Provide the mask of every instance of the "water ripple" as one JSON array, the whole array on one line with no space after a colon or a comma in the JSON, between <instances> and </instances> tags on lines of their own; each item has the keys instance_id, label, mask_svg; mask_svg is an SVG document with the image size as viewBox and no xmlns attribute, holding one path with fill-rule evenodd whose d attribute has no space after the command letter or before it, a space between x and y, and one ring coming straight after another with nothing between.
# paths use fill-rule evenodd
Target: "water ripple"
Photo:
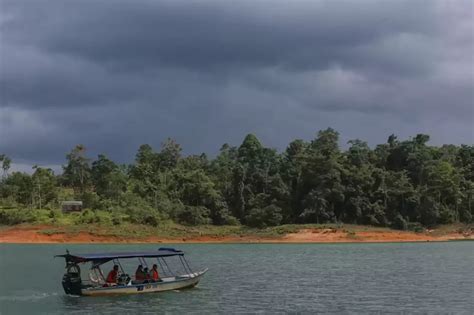
<instances>
[{"instance_id":1,"label":"water ripple","mask_svg":"<svg viewBox=\"0 0 474 315\"><path fill-rule=\"evenodd\" d=\"M59 292L63 262L59 260L51 261L50 256L63 251L60 245L35 246L27 245L2 245L0 249L10 254L1 256L0 269L12 271L2 275L0 289L0 313L11 314L37 313L52 314L114 314L119 313L162 314L289 314L369 314L392 313L434 314L438 313L473 314L473 281L474 244L465 242L437 244L351 244L251 245L247 244L225 245L178 245L188 252L193 266L211 269L196 289L132 296L88 298L67 296ZM148 245L68 245L69 250L78 252L121 249L126 250L154 248ZM26 278L31 280L31 288L25 290L24 285L15 281L14 274L22 274L26 270ZM133 270L136 263L124 263L124 267ZM36 270L31 268L30 261L35 261Z\"/></svg>"}]
</instances>

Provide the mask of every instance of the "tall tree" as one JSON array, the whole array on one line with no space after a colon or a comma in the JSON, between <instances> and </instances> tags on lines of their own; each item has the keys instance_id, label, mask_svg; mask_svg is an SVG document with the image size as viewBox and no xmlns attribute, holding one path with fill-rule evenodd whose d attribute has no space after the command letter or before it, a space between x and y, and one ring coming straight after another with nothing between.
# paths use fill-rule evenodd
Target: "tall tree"
<instances>
[{"instance_id":1,"label":"tall tree","mask_svg":"<svg viewBox=\"0 0 474 315\"><path fill-rule=\"evenodd\" d=\"M168 137L162 145L160 153L159 152L158 157L161 169L170 169L176 167L176 166L181 156L182 147L174 140Z\"/></svg>"},{"instance_id":2,"label":"tall tree","mask_svg":"<svg viewBox=\"0 0 474 315\"><path fill-rule=\"evenodd\" d=\"M312 142L306 153L302 158L304 160L303 175L303 182L301 186L305 207L300 216L302 219L308 218L307 209L312 209L307 205L316 202L322 198L325 200L325 209L326 216L324 219L330 221L339 221L342 217L343 206L344 197L341 176L343 169L341 162L341 157L338 145L338 133L329 127L328 129L319 132L316 138ZM318 205L316 209L322 209Z\"/></svg>"},{"instance_id":3,"label":"tall tree","mask_svg":"<svg viewBox=\"0 0 474 315\"><path fill-rule=\"evenodd\" d=\"M86 157L86 150L85 146L80 144L73 148L71 152L65 156L68 162L66 166L63 166L63 176L65 179L67 184L73 188L80 193L85 192L90 182L90 159Z\"/></svg>"},{"instance_id":4,"label":"tall tree","mask_svg":"<svg viewBox=\"0 0 474 315\"><path fill-rule=\"evenodd\" d=\"M100 154L97 160L92 163L91 174L92 182L98 195L105 198L112 199L117 199L126 189L127 177L119 167L119 166L109 159L104 155Z\"/></svg>"},{"instance_id":5,"label":"tall tree","mask_svg":"<svg viewBox=\"0 0 474 315\"><path fill-rule=\"evenodd\" d=\"M17 203L29 206L33 204L34 194L34 187L32 178L29 174L18 172L13 172L11 175L3 179L0 186L0 191L3 198L11 198Z\"/></svg>"},{"instance_id":6,"label":"tall tree","mask_svg":"<svg viewBox=\"0 0 474 315\"><path fill-rule=\"evenodd\" d=\"M7 155L3 154L1 154L0 157L0 161L2 165L1 167L3 171L3 175L1 176L6 177L8 174L8 170L10 169L11 165L11 160Z\"/></svg>"},{"instance_id":7,"label":"tall tree","mask_svg":"<svg viewBox=\"0 0 474 315\"><path fill-rule=\"evenodd\" d=\"M40 209L49 204L57 199L57 181L53 171L49 168L42 168L35 165L33 168L35 171L32 176L33 194L33 202L36 207Z\"/></svg>"},{"instance_id":8,"label":"tall tree","mask_svg":"<svg viewBox=\"0 0 474 315\"><path fill-rule=\"evenodd\" d=\"M233 175L233 171L237 164L237 147L232 147L226 143L221 147L220 152L216 158L210 163L209 171L212 179L216 184L217 189L220 191L225 199L226 200L231 203L233 196L232 187Z\"/></svg>"}]
</instances>

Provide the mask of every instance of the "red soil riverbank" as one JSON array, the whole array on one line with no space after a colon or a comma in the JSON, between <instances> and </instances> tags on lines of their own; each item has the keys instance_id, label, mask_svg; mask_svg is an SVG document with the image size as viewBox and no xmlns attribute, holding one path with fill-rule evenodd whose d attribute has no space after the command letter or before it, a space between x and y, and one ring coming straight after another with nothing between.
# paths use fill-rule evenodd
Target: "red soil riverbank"
<instances>
[{"instance_id":1,"label":"red soil riverbank","mask_svg":"<svg viewBox=\"0 0 474 315\"><path fill-rule=\"evenodd\" d=\"M244 236L235 235L223 236L195 236L175 238L159 237L153 236L137 238L97 235L86 232L70 233L44 233L44 231L51 227L43 225L41 226L36 225L32 226L17 226L5 228L0 231L0 243L326 243L389 242L431 242L455 240L474 240L474 236L472 231L464 232L450 231L441 234L433 233L436 231L431 231L420 233L391 230L385 230L381 231L375 230L347 231L343 229L302 229L296 232L274 237L264 237L252 235Z\"/></svg>"}]
</instances>

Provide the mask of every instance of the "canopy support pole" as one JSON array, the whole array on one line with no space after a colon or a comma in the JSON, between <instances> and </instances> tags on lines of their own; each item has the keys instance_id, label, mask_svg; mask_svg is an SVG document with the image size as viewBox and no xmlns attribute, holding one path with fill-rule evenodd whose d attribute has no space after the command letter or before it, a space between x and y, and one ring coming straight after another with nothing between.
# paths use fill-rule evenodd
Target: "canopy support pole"
<instances>
[{"instance_id":1,"label":"canopy support pole","mask_svg":"<svg viewBox=\"0 0 474 315\"><path fill-rule=\"evenodd\" d=\"M141 265L142 264L144 267L148 268L147 262L146 261L143 257L139 257L139 261Z\"/></svg>"},{"instance_id":2,"label":"canopy support pole","mask_svg":"<svg viewBox=\"0 0 474 315\"><path fill-rule=\"evenodd\" d=\"M190 274L194 274L194 273L189 265L188 261L187 260L184 256L180 256L180 257L184 262L186 265L190 273Z\"/></svg>"},{"instance_id":3,"label":"canopy support pole","mask_svg":"<svg viewBox=\"0 0 474 315\"><path fill-rule=\"evenodd\" d=\"M184 269L184 272L187 273L189 272L187 269L186 265L185 265L181 256L179 258L181 262Z\"/></svg>"},{"instance_id":4,"label":"canopy support pole","mask_svg":"<svg viewBox=\"0 0 474 315\"><path fill-rule=\"evenodd\" d=\"M106 283L106 279L101 268L100 269L100 265L97 269L98 269L100 277L102 278L102 283Z\"/></svg>"},{"instance_id":5,"label":"canopy support pole","mask_svg":"<svg viewBox=\"0 0 474 315\"><path fill-rule=\"evenodd\" d=\"M160 257L157 257L157 261L160 266L162 271L163 271L163 275L166 275L167 273L159 258Z\"/></svg>"},{"instance_id":6,"label":"canopy support pole","mask_svg":"<svg viewBox=\"0 0 474 315\"><path fill-rule=\"evenodd\" d=\"M96 266L94 266L93 263L90 269L90 271L94 272L94 273L97 278L99 282L105 283L106 281L105 277L101 268L100 269L100 265Z\"/></svg>"},{"instance_id":7,"label":"canopy support pole","mask_svg":"<svg viewBox=\"0 0 474 315\"><path fill-rule=\"evenodd\" d=\"M163 261L167 268L168 268L170 275L175 276L175 275L171 270L168 265L166 261L163 257L160 257Z\"/></svg>"}]
</instances>

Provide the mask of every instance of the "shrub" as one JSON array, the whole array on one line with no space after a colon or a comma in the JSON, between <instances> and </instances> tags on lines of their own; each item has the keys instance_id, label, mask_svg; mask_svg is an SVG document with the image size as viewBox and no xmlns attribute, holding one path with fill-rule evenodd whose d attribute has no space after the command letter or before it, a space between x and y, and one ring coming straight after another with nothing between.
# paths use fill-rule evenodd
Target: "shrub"
<instances>
[{"instance_id":1,"label":"shrub","mask_svg":"<svg viewBox=\"0 0 474 315\"><path fill-rule=\"evenodd\" d=\"M408 227L407 222L400 214L398 215L397 215L392 223L392 228L400 230L407 230Z\"/></svg>"},{"instance_id":2,"label":"shrub","mask_svg":"<svg viewBox=\"0 0 474 315\"><path fill-rule=\"evenodd\" d=\"M16 209L20 207L20 206L15 200L12 196L9 196L5 198L0 198L0 208L7 209Z\"/></svg>"},{"instance_id":3,"label":"shrub","mask_svg":"<svg viewBox=\"0 0 474 315\"><path fill-rule=\"evenodd\" d=\"M473 221L473 217L471 213L470 213L468 209L461 209L460 212L460 221L462 222L471 223Z\"/></svg>"},{"instance_id":4,"label":"shrub","mask_svg":"<svg viewBox=\"0 0 474 315\"><path fill-rule=\"evenodd\" d=\"M114 213L113 215L112 213L112 224L115 225L121 225L123 221L123 217L119 214L118 213Z\"/></svg>"},{"instance_id":5,"label":"shrub","mask_svg":"<svg viewBox=\"0 0 474 315\"><path fill-rule=\"evenodd\" d=\"M212 219L212 223L216 225L239 225L240 223L238 219L230 214L230 211L226 208L223 207L211 213Z\"/></svg>"},{"instance_id":6,"label":"shrub","mask_svg":"<svg viewBox=\"0 0 474 315\"><path fill-rule=\"evenodd\" d=\"M95 214L94 218L94 222L97 223L105 225L111 225L112 223L112 217L111 213L104 211L96 211Z\"/></svg>"},{"instance_id":7,"label":"shrub","mask_svg":"<svg viewBox=\"0 0 474 315\"><path fill-rule=\"evenodd\" d=\"M51 217L51 210L39 209L38 210L34 210L30 211L29 212L32 217L32 221L29 222L35 222L45 224L51 223L53 220Z\"/></svg>"},{"instance_id":8,"label":"shrub","mask_svg":"<svg viewBox=\"0 0 474 315\"><path fill-rule=\"evenodd\" d=\"M64 215L66 216L70 219L70 223L76 224L80 223L80 218L82 214L83 213L77 212L71 212L67 214Z\"/></svg>"},{"instance_id":9,"label":"shrub","mask_svg":"<svg viewBox=\"0 0 474 315\"><path fill-rule=\"evenodd\" d=\"M0 224L9 225L13 225L28 222L33 222L35 217L31 215L30 211L17 209L0 209Z\"/></svg>"},{"instance_id":10,"label":"shrub","mask_svg":"<svg viewBox=\"0 0 474 315\"><path fill-rule=\"evenodd\" d=\"M86 209L81 213L70 213L73 218L73 222L76 224L91 224L96 223L106 225L111 225L112 223L112 216L113 215L108 212L104 211L99 211L101 210L95 211L90 209Z\"/></svg>"},{"instance_id":11,"label":"shrub","mask_svg":"<svg viewBox=\"0 0 474 315\"><path fill-rule=\"evenodd\" d=\"M84 208L96 209L100 209L101 205L100 200L100 198L96 193L92 192L85 192L81 194L78 199L83 201Z\"/></svg>"},{"instance_id":12,"label":"shrub","mask_svg":"<svg viewBox=\"0 0 474 315\"><path fill-rule=\"evenodd\" d=\"M240 221L235 217L231 215L228 216L224 218L224 223L222 224L229 225L235 226L240 225Z\"/></svg>"},{"instance_id":13,"label":"shrub","mask_svg":"<svg viewBox=\"0 0 474 315\"><path fill-rule=\"evenodd\" d=\"M423 226L420 223L416 222L409 222L407 225L407 229L411 231L419 233L424 231L425 230Z\"/></svg>"},{"instance_id":14,"label":"shrub","mask_svg":"<svg viewBox=\"0 0 474 315\"><path fill-rule=\"evenodd\" d=\"M440 206L439 217L439 222L444 224L448 224L452 223L456 221L455 213L447 206L443 204Z\"/></svg>"},{"instance_id":15,"label":"shrub","mask_svg":"<svg viewBox=\"0 0 474 315\"><path fill-rule=\"evenodd\" d=\"M79 224L90 224L95 222L95 215L93 211L89 209L87 209L74 218L74 223Z\"/></svg>"},{"instance_id":16,"label":"shrub","mask_svg":"<svg viewBox=\"0 0 474 315\"><path fill-rule=\"evenodd\" d=\"M183 224L194 225L199 225L210 224L211 222L210 217L209 219L210 210L205 207L199 206L194 207L192 206L185 206L183 210L178 214L178 221Z\"/></svg>"},{"instance_id":17,"label":"shrub","mask_svg":"<svg viewBox=\"0 0 474 315\"><path fill-rule=\"evenodd\" d=\"M157 207L164 216L168 218L176 218L178 214L182 212L184 208L184 207L183 203L179 200L173 200L173 201L165 197L161 198L159 198L157 203Z\"/></svg>"},{"instance_id":18,"label":"shrub","mask_svg":"<svg viewBox=\"0 0 474 315\"><path fill-rule=\"evenodd\" d=\"M270 205L262 209L256 208L250 210L249 214L245 217L247 225L254 227L262 228L268 226L275 226L280 224L282 219L281 209L275 205Z\"/></svg>"},{"instance_id":19,"label":"shrub","mask_svg":"<svg viewBox=\"0 0 474 315\"><path fill-rule=\"evenodd\" d=\"M163 219L162 215L156 210L149 207L146 207L142 208L131 208L127 209L127 213L129 214L129 220L131 223L140 224L144 224L154 226L158 226L159 224Z\"/></svg>"},{"instance_id":20,"label":"shrub","mask_svg":"<svg viewBox=\"0 0 474 315\"><path fill-rule=\"evenodd\" d=\"M62 212L57 210L50 210L48 214L48 216L50 219L52 223L54 223L59 222L57 221L63 217L63 216Z\"/></svg>"},{"instance_id":21,"label":"shrub","mask_svg":"<svg viewBox=\"0 0 474 315\"><path fill-rule=\"evenodd\" d=\"M110 205L109 209L114 212L112 219L112 223L119 226L125 217L121 214L126 214L129 222L137 224L144 224L154 226L158 226L161 221L165 220L167 216L160 211L152 207L145 199L134 193L130 192L127 192L121 195L118 205L114 207ZM161 209L160 207L161 203L159 203L157 208Z\"/></svg>"}]
</instances>

